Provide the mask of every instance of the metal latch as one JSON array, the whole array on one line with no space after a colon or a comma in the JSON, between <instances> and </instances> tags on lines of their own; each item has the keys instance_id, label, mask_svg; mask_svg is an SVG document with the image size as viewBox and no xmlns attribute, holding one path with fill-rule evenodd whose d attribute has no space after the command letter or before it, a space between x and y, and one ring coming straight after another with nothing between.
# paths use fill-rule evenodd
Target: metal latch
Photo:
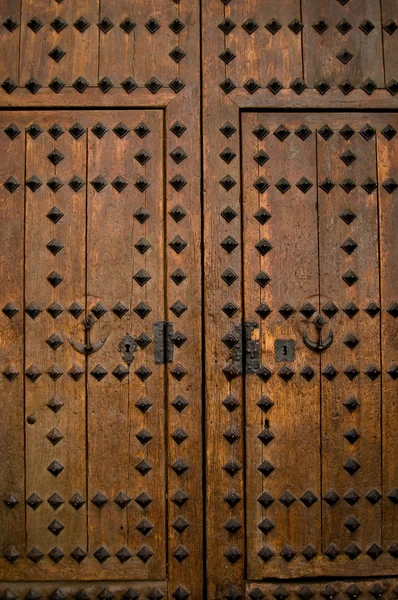
<instances>
[{"instance_id":1,"label":"metal latch","mask_svg":"<svg viewBox=\"0 0 398 600\"><path fill-rule=\"evenodd\" d=\"M172 341L173 331L173 323L165 321L158 321L154 323L154 335L155 363L159 364L173 363L173 350L174 346Z\"/></svg>"},{"instance_id":2,"label":"metal latch","mask_svg":"<svg viewBox=\"0 0 398 600\"><path fill-rule=\"evenodd\" d=\"M245 322L234 325L233 332L238 341L231 350L232 366L233 371L237 374L254 374L260 369L261 363L261 356L259 334L259 325L255 322Z\"/></svg>"}]
</instances>

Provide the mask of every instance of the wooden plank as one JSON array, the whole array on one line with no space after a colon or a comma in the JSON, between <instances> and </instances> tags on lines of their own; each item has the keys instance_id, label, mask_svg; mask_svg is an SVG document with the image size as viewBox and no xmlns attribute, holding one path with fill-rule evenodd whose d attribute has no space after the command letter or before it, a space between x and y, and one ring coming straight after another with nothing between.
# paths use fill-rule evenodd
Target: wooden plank
<instances>
[{"instance_id":1,"label":"wooden plank","mask_svg":"<svg viewBox=\"0 0 398 600\"><path fill-rule=\"evenodd\" d=\"M155 96L147 88L137 88L132 94L128 95L117 88L113 88L105 94L98 88L90 87L81 95L76 89L64 87L57 95L51 89L45 88L40 89L35 96L35 107L48 107L48 106L69 108L74 106L77 109L87 107L125 107L126 105L132 108L161 108L167 106L171 101L175 99L175 93L171 90L167 88L161 89ZM0 106L9 107L30 107L32 104L32 94L25 88L18 88L10 97L4 90L0 89Z\"/></svg>"},{"instance_id":2,"label":"wooden plank","mask_svg":"<svg viewBox=\"0 0 398 600\"><path fill-rule=\"evenodd\" d=\"M285 562L283 555L287 548L292 548L297 555L295 562L306 562L300 553L310 547L319 552L321 543L320 503L320 386L319 359L303 345L302 336L308 326L306 317L299 310L308 303L318 311L318 257L316 171L316 133L305 127L305 141L298 136L303 121L297 120L289 125L289 135L282 141L273 133L284 127L282 115L244 114L242 123L244 235L243 241L245 321L258 323L262 364L272 375L268 381L254 374L246 376L246 514L248 533L248 579L264 578L270 569L276 569L275 562ZM294 354L289 362L275 355L275 345L282 341L294 345ZM304 176L311 184L305 195L296 185ZM262 288L255 279L260 273L265 273L271 280ZM271 216L262 225L255 216L261 209ZM268 158L262 167L254 157L263 152ZM286 180L290 189L282 193L277 187ZM256 182L270 187L261 193L255 186ZM261 559L270 550L275 553L271 561ZM259 140L255 134L260 125L263 129ZM274 498L269 507L266 503L266 496ZM301 459L304 446L307 460ZM309 380L304 377L308 372Z\"/></svg>"},{"instance_id":3,"label":"wooden plank","mask_svg":"<svg viewBox=\"0 0 398 600\"><path fill-rule=\"evenodd\" d=\"M176 42L187 55L178 63L176 74L185 84L184 88L167 107L165 114L166 152L166 188L167 214L165 219L167 246L167 320L173 322L173 331L180 331L188 340L179 348L174 346L174 363L168 365L168 401L167 424L168 450L168 571L169 590L172 595L179 587L188 591L192 600L201 600L206 593L204 589L203 506L203 446L202 289L201 245L202 241L201 172L201 122L197 112L200 102L200 28L188 26L199 22L200 3L182 3L174 5L177 10L173 15L186 25L178 36L174 35L171 50ZM169 244L179 234L188 246L180 253L176 253ZM181 457L190 468L179 477L171 466ZM169 372L180 363L188 373L179 381ZM182 176L187 183L179 192L170 183L174 177ZM171 307L180 300L187 308L179 317ZM175 500L181 489L189 499L182 505ZM172 126L180 121L186 129L182 134ZM175 401L180 395L188 405L184 407ZM178 560L179 552L190 554L183 561ZM185 277L183 281L177 278L180 268ZM181 220L176 209L181 209L185 215ZM188 436L180 443L178 433ZM180 162L180 149L187 156Z\"/></svg>"},{"instance_id":4,"label":"wooden plank","mask_svg":"<svg viewBox=\"0 0 398 600\"><path fill-rule=\"evenodd\" d=\"M21 87L33 76L44 88L56 77L62 80L64 84L70 86L80 75L91 85L96 84L98 80L98 55L99 33L97 25L99 10L99 0L79 0L73 4L56 2L38 7L36 1L26 0L22 3L22 12L20 82ZM90 24L87 29L81 32L73 25L80 17L84 17ZM58 62L48 55L57 46L66 53ZM42 25L36 32L27 25L33 19L38 19ZM51 24L55 21L58 32ZM59 28L56 19L61 19Z\"/></svg>"},{"instance_id":5,"label":"wooden plank","mask_svg":"<svg viewBox=\"0 0 398 600\"><path fill-rule=\"evenodd\" d=\"M395 28L398 23L398 14L396 4L394 0L381 0L381 9L383 30L382 34L384 62L385 84L388 85L391 80L398 80L396 58L398 46L398 34Z\"/></svg>"},{"instance_id":6,"label":"wooden plank","mask_svg":"<svg viewBox=\"0 0 398 600\"><path fill-rule=\"evenodd\" d=\"M154 76L166 86L178 73L178 64L169 56L169 52L179 43L179 33L175 33L169 26L179 14L180 8L171 2L161 7L155 3L141 1L133 4L127 0L115 3L110 0L101 1L101 9L100 20L107 18L115 25L107 32L101 31L99 43L100 49L100 78L106 75L118 86L128 77L132 77L138 85L143 86ZM119 26L126 17L130 17L136 25L129 34ZM152 20L156 21L160 27L152 33L149 28ZM120 58L115 62L115 55Z\"/></svg>"},{"instance_id":7,"label":"wooden plank","mask_svg":"<svg viewBox=\"0 0 398 600\"><path fill-rule=\"evenodd\" d=\"M302 0L303 21L305 25L303 32L304 64L305 81L310 88L324 79L330 86L336 87L348 79L353 87L358 87L369 78L375 82L379 87L384 87L384 80L380 4L371 0L352 0L344 5L336 2L315 3L310 0ZM367 35L359 27L365 21L369 21L375 26ZM321 21L327 25L327 29L320 33L313 27ZM343 56L343 61L336 57L346 49L353 57ZM343 24L343 33L335 26ZM349 23L351 27L345 24L344 20Z\"/></svg>"},{"instance_id":8,"label":"wooden plank","mask_svg":"<svg viewBox=\"0 0 398 600\"><path fill-rule=\"evenodd\" d=\"M164 263L163 202L158 200L163 197L163 133L161 112L109 113L103 114L102 121L109 131L100 139L90 130L88 154L88 181L92 182L100 175L108 184L99 192L92 185L88 183L88 307L95 314L98 302L106 307L107 313L100 317L92 332L97 338L108 337L103 349L88 359L88 433L89 463L88 496L91 501L89 508L89 550L94 553L103 546L112 556L125 547L134 555L125 566L138 572L140 577L165 577L165 472L164 431L165 367L155 363L153 322L164 319ZM116 368L127 369L117 346L127 333L141 340L143 348L138 350L129 375L118 381ZM99 491L110 500L101 509L93 501ZM119 193L111 183L120 176L129 184ZM135 246L142 238L148 241L151 247L143 254ZM142 224L134 215L142 208L149 212L149 217ZM153 404L148 412L141 410L137 404L143 397ZM150 157L142 166L135 157L143 148ZM151 312L147 318L138 314L140 303L148 304ZM149 132L142 138L134 130L143 121ZM119 493L124 493L131 499L126 507L117 503ZM143 548L149 548L153 555L146 562L139 558ZM150 495L152 502L143 508L139 503L141 494ZM139 529L144 518L152 524L152 530L144 533ZM130 131L120 137L113 130L120 123ZM150 276L150 280L141 284L136 279L142 270L143 277ZM106 376L96 378L96 368L107 370ZM141 474L139 469L148 462L152 470ZM149 185L141 192L138 188L140 178ZM147 429L153 439L145 440ZM145 335L152 341L145 346ZM111 557L114 564L118 564L117 557ZM122 312L118 314L118 302Z\"/></svg>"},{"instance_id":9,"label":"wooden plank","mask_svg":"<svg viewBox=\"0 0 398 600\"><path fill-rule=\"evenodd\" d=\"M5 0L0 7L0 22L2 25L0 28L0 50L2 58L0 68L0 82L4 82L7 78L11 78L15 84L19 84L19 52L21 29L21 5L13 0Z\"/></svg>"},{"instance_id":10,"label":"wooden plank","mask_svg":"<svg viewBox=\"0 0 398 600\"><path fill-rule=\"evenodd\" d=\"M367 600L371 600L375 593L382 593L384 598L391 599L395 596L396 579L392 578L384 578L381 580L369 578L369 579L338 579L331 581L319 580L304 582L293 582L295 581L284 582L280 585L277 583L247 583L246 588L249 598L256 597L255 594L263 593L265 597L270 597L279 591L285 591L291 595L296 594L312 592L312 597L316 600L320 600L329 592L335 593L339 595L355 593L359 590L361 597Z\"/></svg>"},{"instance_id":11,"label":"wooden plank","mask_svg":"<svg viewBox=\"0 0 398 600\"><path fill-rule=\"evenodd\" d=\"M206 524L207 546L206 550L208 593L210 598L220 600L226 593L235 593L237 588L243 592L245 543L244 511L243 436L243 413L242 380L240 376L228 381L222 370L232 363L230 352L220 339L231 330L231 323L238 323L242 320L241 303L242 280L241 275L241 257L238 251L229 254L219 245L229 234L240 243L241 229L240 204L240 165L238 160L240 148L240 127L238 110L217 86L224 78L225 69L221 60L214 63L211 57L220 55L224 48L223 36L216 25L224 19L224 8L221 3L215 3L207 0L203 6L202 46L207 49L203 63L203 81L209 82L203 93L204 169L204 299L205 333L206 415ZM236 430L239 438L233 445L229 444L223 435L232 427ZM237 280L229 286L221 277L228 268L237 275ZM229 165L220 157L220 153L229 147L236 156ZM240 530L230 533L225 528L225 524L233 518L241 525ZM236 183L228 192L219 182L228 174ZM228 222L220 213L229 206L237 216ZM236 409L231 411L222 403L232 396L236 401ZM229 474L225 468L234 461L238 466L238 472Z\"/></svg>"},{"instance_id":12,"label":"wooden plank","mask_svg":"<svg viewBox=\"0 0 398 600\"><path fill-rule=\"evenodd\" d=\"M76 355L68 342L69 337L79 339L80 325L68 309L75 303L85 309L85 240L86 204L84 192L74 193L68 183L75 174L85 179L86 163L86 139L84 134L77 141L67 130L61 116L58 128L61 134L56 140L45 130L35 140L27 133L26 144L26 205L25 266L26 338L25 369L26 377L25 408L28 421L26 428L26 443L27 551L37 548L45 555L58 546L67 555L78 546L86 548L86 506L76 510L69 502L77 493L86 499L85 378L75 381L67 373L74 364L84 365L84 358ZM55 206L64 216L56 224L47 216ZM62 187L55 193L48 187L53 177L62 181ZM29 180L34 176L42 183L36 191L29 189ZM49 156L53 151L63 159L55 166ZM35 493L42 501L36 508L32 497ZM62 504L53 504L54 494L61 496ZM35 368L41 373L38 379L29 375ZM58 403L60 410L54 410L54 403ZM35 316L35 306L40 312Z\"/></svg>"},{"instance_id":13,"label":"wooden plank","mask_svg":"<svg viewBox=\"0 0 398 600\"><path fill-rule=\"evenodd\" d=\"M381 323L382 355L382 420L381 427L383 444L382 449L382 487L383 547L388 550L393 543L397 541L398 535L396 516L396 506L394 502L394 491L397 487L398 471L393 449L393 441L396 437L396 415L397 409L395 400L397 383L394 366L398 363L397 350L397 338L396 315L393 304L397 302L398 294L397 283L394 274L398 253L395 235L398 217L397 192L389 193L383 185L391 178L397 181L396 157L397 153L397 135L389 140L379 130L377 140L379 198L380 246L381 293L382 304ZM396 115L384 115L385 124L398 128Z\"/></svg>"},{"instance_id":14,"label":"wooden plank","mask_svg":"<svg viewBox=\"0 0 398 600\"><path fill-rule=\"evenodd\" d=\"M25 138L23 127L13 140L2 130L0 134L0 145L2 156L0 171L0 218L4 225L0 243L0 269L2 274L0 290L0 339L1 403L3 414L1 422L0 447L2 458L0 469L1 492L0 517L0 541L1 557L8 553L12 558L11 545L22 555L25 549L24 466L24 403L23 396L24 342L23 338L24 316L24 296L23 292L24 270L24 250L23 245L24 217L24 170ZM12 193L3 186L12 176L19 185ZM8 126L19 119L17 114L8 114L4 116Z\"/></svg>"},{"instance_id":15,"label":"wooden plank","mask_svg":"<svg viewBox=\"0 0 398 600\"><path fill-rule=\"evenodd\" d=\"M381 493L380 450L380 421L381 381L379 377L367 376L366 371L373 366L380 370L380 314L370 315L365 310L373 304L380 307L378 249L377 192L368 193L360 186L369 178L377 183L375 136L367 142L359 132L367 123L366 119L353 117L347 122L356 133L347 141L333 124L333 115L324 115L325 121L335 132L326 142L318 132L318 180L320 187L328 177L335 185L329 193L319 189L320 265L320 287L323 310L329 301L339 310L325 326L325 336L328 330L334 331L335 338L331 347L322 354L322 489L324 498L334 492L340 497L339 502L323 502L323 552L327 554L333 545L343 552L355 545L364 553L374 544L381 545L381 503L365 497L371 490ZM349 226L340 216L348 208L357 216ZM355 182L356 188L348 193L340 186L347 178ZM350 286L342 279L352 271L359 279ZM349 471L349 461L354 459L358 464L358 470ZM350 302L358 308L357 314L348 316ZM352 162L347 166L343 160L344 156ZM361 498L356 503L355 494ZM346 252L341 246L346 243ZM332 368L338 372L335 377ZM353 340L354 348L349 345Z\"/></svg>"},{"instance_id":16,"label":"wooden plank","mask_svg":"<svg viewBox=\"0 0 398 600\"><path fill-rule=\"evenodd\" d=\"M294 19L300 19L300 0L289 0L283 4L275 0L265 3L260 0L247 0L236 5L226 4L225 18L230 20L237 26L229 33L224 36L225 46L231 49L236 56L226 67L226 77L230 77L237 87L241 87L252 77L261 87L265 87L274 78L278 79L286 88L297 78L302 76L302 64L301 33L296 34L287 26ZM251 20L258 26L256 30L251 34L247 32L243 25L251 27ZM281 28L274 33L264 26L268 24L271 29L275 20ZM268 57L266 62L258 59L264 56ZM217 36L223 35L221 30Z\"/></svg>"},{"instance_id":17,"label":"wooden plank","mask_svg":"<svg viewBox=\"0 0 398 600\"><path fill-rule=\"evenodd\" d=\"M300 96L291 90L282 90L275 96L268 90L259 90L253 95L249 94L246 89L240 89L233 90L229 95L229 99L242 109L274 109L288 107L302 110L322 108L327 110L336 109L346 111L353 109L361 109L365 110L376 109L396 109L398 102L397 97L392 96L388 91L380 89L375 90L371 96L367 96L361 89L355 89L347 96L339 89L332 89L324 95L320 95L318 91L314 89L305 89Z\"/></svg>"},{"instance_id":18,"label":"wooden plank","mask_svg":"<svg viewBox=\"0 0 398 600\"><path fill-rule=\"evenodd\" d=\"M142 582L129 580L121 582L103 579L100 581L95 581L84 583L77 581L65 583L66 582L39 582L23 581L12 583L8 582L4 582L2 586L2 592L6 589L19 596L24 596L32 589L41 595L48 596L55 592L64 594L66 596L72 596L82 591L91 597L96 596L102 592L108 592L117 596L122 596L129 591L130 595L134 591L138 596L139 600L143 600L151 595L162 594L167 597L168 586L166 581L148 581Z\"/></svg>"}]
</instances>

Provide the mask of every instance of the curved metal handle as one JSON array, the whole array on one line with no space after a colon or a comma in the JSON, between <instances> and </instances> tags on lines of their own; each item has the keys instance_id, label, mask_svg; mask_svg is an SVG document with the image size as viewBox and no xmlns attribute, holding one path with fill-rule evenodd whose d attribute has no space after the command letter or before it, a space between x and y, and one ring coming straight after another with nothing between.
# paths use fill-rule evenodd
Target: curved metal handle
<instances>
[{"instance_id":1,"label":"curved metal handle","mask_svg":"<svg viewBox=\"0 0 398 600\"><path fill-rule=\"evenodd\" d=\"M322 330L325 324L325 322L322 317L318 317L314 322L318 332L318 340L314 341L310 340L306 332L303 336L303 341L306 346L311 350L318 353L322 353L323 352L330 347L333 342L334 336L333 332L334 331L330 330L325 340L322 339Z\"/></svg>"},{"instance_id":2,"label":"curved metal handle","mask_svg":"<svg viewBox=\"0 0 398 600\"><path fill-rule=\"evenodd\" d=\"M89 355L94 353L98 351L105 343L107 338L101 338L98 342L92 343L90 338L91 328L95 325L96 321L95 317L91 314L90 314L82 321L85 332L85 343L78 342L70 338L68 340L72 347L78 352L85 355Z\"/></svg>"}]
</instances>

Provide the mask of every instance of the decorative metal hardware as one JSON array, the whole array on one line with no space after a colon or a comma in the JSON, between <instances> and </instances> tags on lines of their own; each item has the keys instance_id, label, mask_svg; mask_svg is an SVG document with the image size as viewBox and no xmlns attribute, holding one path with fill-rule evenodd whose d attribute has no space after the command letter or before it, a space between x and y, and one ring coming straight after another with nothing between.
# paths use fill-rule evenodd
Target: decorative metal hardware
<instances>
[{"instance_id":1,"label":"decorative metal hardware","mask_svg":"<svg viewBox=\"0 0 398 600\"><path fill-rule=\"evenodd\" d=\"M138 349L138 344L130 334L126 332L126 334L120 341L118 348L122 354L124 362L126 362L129 366L133 362L134 358L134 354Z\"/></svg>"},{"instance_id":2,"label":"decorative metal hardware","mask_svg":"<svg viewBox=\"0 0 398 600\"><path fill-rule=\"evenodd\" d=\"M281 362L285 361L289 362L293 362L295 359L295 349L296 341L292 339L277 339L274 345L275 353L275 357L276 361Z\"/></svg>"},{"instance_id":3,"label":"decorative metal hardware","mask_svg":"<svg viewBox=\"0 0 398 600\"><path fill-rule=\"evenodd\" d=\"M154 322L155 362L157 364L164 364L173 362L173 345L172 340L173 330L173 326L172 322L160 321Z\"/></svg>"},{"instance_id":4,"label":"decorative metal hardware","mask_svg":"<svg viewBox=\"0 0 398 600\"><path fill-rule=\"evenodd\" d=\"M94 353L98 351L105 343L107 338L102 338L97 342L91 344L91 329L96 322L95 317L90 313L82 322L84 327L85 333L85 342L84 344L68 338L68 340L72 347L78 352L85 355L89 355Z\"/></svg>"},{"instance_id":5,"label":"decorative metal hardware","mask_svg":"<svg viewBox=\"0 0 398 600\"><path fill-rule=\"evenodd\" d=\"M304 344L311 350L318 353L321 353L330 347L333 341L333 332L330 330L327 337L325 341L323 341L322 334L322 330L326 322L321 316L317 316L313 321L318 333L318 338L317 342L314 342L309 339L306 333L304 334L303 339Z\"/></svg>"},{"instance_id":6,"label":"decorative metal hardware","mask_svg":"<svg viewBox=\"0 0 398 600\"><path fill-rule=\"evenodd\" d=\"M233 345L230 351L233 365L237 374L255 374L260 369L261 363L259 335L259 325L255 322L245 322L234 325L233 335L237 338L237 342Z\"/></svg>"}]
</instances>

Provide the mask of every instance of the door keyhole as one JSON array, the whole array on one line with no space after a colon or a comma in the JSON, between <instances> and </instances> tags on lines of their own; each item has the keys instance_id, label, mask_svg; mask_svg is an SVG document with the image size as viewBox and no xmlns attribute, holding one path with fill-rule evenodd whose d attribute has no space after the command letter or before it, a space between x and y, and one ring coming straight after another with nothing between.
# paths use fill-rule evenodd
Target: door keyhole
<instances>
[{"instance_id":1,"label":"door keyhole","mask_svg":"<svg viewBox=\"0 0 398 600\"><path fill-rule=\"evenodd\" d=\"M130 352L130 344L125 344L125 352L128 353Z\"/></svg>"},{"instance_id":2,"label":"door keyhole","mask_svg":"<svg viewBox=\"0 0 398 600\"><path fill-rule=\"evenodd\" d=\"M288 350L286 345L284 345L283 348L283 356L287 356L287 352Z\"/></svg>"}]
</instances>

